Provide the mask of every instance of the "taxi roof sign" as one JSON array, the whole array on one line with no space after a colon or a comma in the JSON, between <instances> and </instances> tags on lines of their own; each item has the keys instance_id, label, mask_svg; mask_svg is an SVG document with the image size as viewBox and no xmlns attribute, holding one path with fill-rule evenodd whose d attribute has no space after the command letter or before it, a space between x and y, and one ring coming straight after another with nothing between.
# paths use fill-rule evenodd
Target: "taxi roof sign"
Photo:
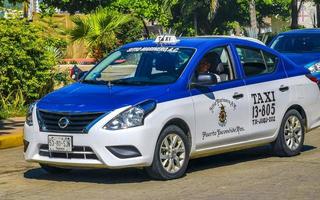
<instances>
[{"instance_id":1,"label":"taxi roof sign","mask_svg":"<svg viewBox=\"0 0 320 200\"><path fill-rule=\"evenodd\" d=\"M179 42L179 40L175 37L177 36L171 35L160 35L155 39L155 43L162 44L175 44Z\"/></svg>"}]
</instances>

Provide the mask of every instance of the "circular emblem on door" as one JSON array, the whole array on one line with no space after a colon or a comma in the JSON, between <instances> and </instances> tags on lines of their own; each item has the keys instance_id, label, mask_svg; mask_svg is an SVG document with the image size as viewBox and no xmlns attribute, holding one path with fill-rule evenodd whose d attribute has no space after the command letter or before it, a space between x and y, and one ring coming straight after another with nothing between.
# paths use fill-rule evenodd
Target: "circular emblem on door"
<instances>
[{"instance_id":1,"label":"circular emblem on door","mask_svg":"<svg viewBox=\"0 0 320 200\"><path fill-rule=\"evenodd\" d=\"M62 129L66 128L70 123L69 119L65 117L61 117L63 118L60 118L58 122L58 126Z\"/></svg>"}]
</instances>

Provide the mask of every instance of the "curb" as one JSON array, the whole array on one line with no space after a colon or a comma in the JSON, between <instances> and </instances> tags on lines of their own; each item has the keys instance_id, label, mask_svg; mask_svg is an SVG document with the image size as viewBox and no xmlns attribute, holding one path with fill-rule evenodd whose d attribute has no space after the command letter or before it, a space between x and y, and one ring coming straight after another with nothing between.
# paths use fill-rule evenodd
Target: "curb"
<instances>
[{"instance_id":1,"label":"curb","mask_svg":"<svg viewBox=\"0 0 320 200\"><path fill-rule=\"evenodd\" d=\"M7 135L0 136L0 149L4 149L14 147L22 146L23 144L23 129L21 129Z\"/></svg>"}]
</instances>

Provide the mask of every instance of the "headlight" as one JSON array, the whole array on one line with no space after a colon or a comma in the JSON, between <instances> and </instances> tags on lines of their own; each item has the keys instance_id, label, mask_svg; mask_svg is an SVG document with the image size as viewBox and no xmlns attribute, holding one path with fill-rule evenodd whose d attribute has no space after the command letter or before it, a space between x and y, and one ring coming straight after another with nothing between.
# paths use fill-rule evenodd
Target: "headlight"
<instances>
[{"instance_id":1,"label":"headlight","mask_svg":"<svg viewBox=\"0 0 320 200\"><path fill-rule=\"evenodd\" d=\"M143 125L145 117L153 111L156 107L156 102L151 100L150 100L143 102L134 106L133 106L119 114L107 123L103 128L109 130L116 130L129 128Z\"/></svg>"},{"instance_id":2,"label":"headlight","mask_svg":"<svg viewBox=\"0 0 320 200\"><path fill-rule=\"evenodd\" d=\"M27 125L32 126L33 125L33 121L32 116L33 110L35 106L36 102L34 103L33 103L29 106L26 117L26 121Z\"/></svg>"},{"instance_id":3,"label":"headlight","mask_svg":"<svg viewBox=\"0 0 320 200\"><path fill-rule=\"evenodd\" d=\"M320 72L320 62L318 63L316 63L309 67L308 68L311 73Z\"/></svg>"}]
</instances>

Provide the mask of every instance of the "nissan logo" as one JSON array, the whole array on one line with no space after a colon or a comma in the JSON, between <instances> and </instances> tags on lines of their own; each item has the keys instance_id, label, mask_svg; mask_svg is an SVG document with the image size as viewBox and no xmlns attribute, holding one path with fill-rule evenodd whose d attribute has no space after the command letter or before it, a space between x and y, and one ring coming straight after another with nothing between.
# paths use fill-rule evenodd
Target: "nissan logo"
<instances>
[{"instance_id":1,"label":"nissan logo","mask_svg":"<svg viewBox=\"0 0 320 200\"><path fill-rule=\"evenodd\" d=\"M66 128L70 123L69 119L65 117L61 117L63 118L60 118L58 122L58 126L62 129Z\"/></svg>"}]
</instances>

